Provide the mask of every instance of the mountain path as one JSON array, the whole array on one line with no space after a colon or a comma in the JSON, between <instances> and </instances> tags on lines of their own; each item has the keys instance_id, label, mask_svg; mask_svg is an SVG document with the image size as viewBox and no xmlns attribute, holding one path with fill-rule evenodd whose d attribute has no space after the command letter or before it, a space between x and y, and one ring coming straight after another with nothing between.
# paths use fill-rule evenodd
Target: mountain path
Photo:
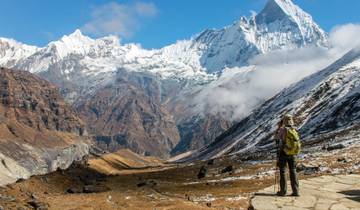
<instances>
[{"instance_id":1,"label":"mountain path","mask_svg":"<svg viewBox=\"0 0 360 210\"><path fill-rule=\"evenodd\" d=\"M251 207L255 210L276 210L280 209L287 210L351 210L360 209L360 175L353 174L349 175L323 176L300 181L300 197L293 197L289 196L283 197L274 196L274 186L269 187L256 193L251 202ZM287 187L291 192L291 186Z\"/></svg>"}]
</instances>

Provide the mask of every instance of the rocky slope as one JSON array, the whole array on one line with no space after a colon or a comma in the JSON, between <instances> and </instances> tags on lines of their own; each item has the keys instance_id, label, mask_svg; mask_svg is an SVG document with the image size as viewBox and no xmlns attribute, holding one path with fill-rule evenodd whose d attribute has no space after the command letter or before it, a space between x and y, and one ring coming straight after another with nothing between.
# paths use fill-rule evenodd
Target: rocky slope
<instances>
[{"instance_id":1,"label":"rocky slope","mask_svg":"<svg viewBox=\"0 0 360 210\"><path fill-rule=\"evenodd\" d=\"M0 168L1 185L7 183L12 182L20 178L27 178L34 174L43 174L61 168L67 168L73 161L82 159L88 152L88 147L86 139L82 136L85 134L85 128L83 123L77 116L70 106L66 104L63 98L56 88L48 82L27 72L0 68L0 157L1 161Z\"/></svg>"},{"instance_id":2,"label":"rocky slope","mask_svg":"<svg viewBox=\"0 0 360 210\"><path fill-rule=\"evenodd\" d=\"M176 146L179 141L179 133L173 118L161 103L161 92L159 84L154 76L143 73L134 74L120 69L115 76L114 80L97 90L91 96L84 96L76 105L77 109L84 120L89 123L87 125L90 134L94 135L101 148L113 152L123 148L128 148L140 154L149 155L155 155L159 157L167 157L172 149Z\"/></svg>"},{"instance_id":3,"label":"rocky slope","mask_svg":"<svg viewBox=\"0 0 360 210\"><path fill-rule=\"evenodd\" d=\"M172 115L180 133L181 141L173 152L177 153L191 149L196 149L213 141L216 136L228 128L232 122L217 115L206 116L193 110L188 104L192 104L194 93L208 84L217 79L225 67L244 66L256 55L267 53L275 50L290 49L313 45L327 47L327 34L312 20L311 16L297 6L290 0L269 0L263 10L257 15L249 18L243 17L231 25L219 30L206 30L190 39L181 41L159 49L147 50L136 44L120 44L118 37L110 36L97 39L92 39L82 34L80 30L53 42L42 48L24 45L13 40L5 39L0 39L0 65L26 70L37 74L58 86L68 102L76 104L89 100L104 90L106 84L111 83L115 74L120 68L138 76L137 72L156 75L152 78L158 82L160 89L155 89L153 94L139 85L136 89L136 95L130 88L126 88L128 97L124 98L122 104L132 104L135 98L139 99L139 95L157 95L160 91L160 101L142 103L150 106L151 115L155 117L153 121L165 125L169 124L168 117L159 117ZM90 108L81 109L85 120L92 133L99 136L111 136L133 129L129 128L115 129L101 133L99 129L92 128L110 127L114 123L113 127L119 127L118 121L125 126L135 124L126 122L131 114L140 111L129 110L128 115L121 115L118 120L104 121L114 107L103 104L100 109L105 110L99 121L95 127L93 114ZM155 127L156 123L150 123L144 131L158 132L152 136L161 136L160 139L173 138L162 142L166 144L163 148L167 153L176 146L178 136L173 128L167 128L171 134L162 134L160 130ZM142 135L135 141L133 135L124 134L127 142L133 142L131 147L142 153L150 146L139 145L135 146L134 141L138 143L147 135ZM147 115L138 115L145 118L136 123L143 129L142 121L146 121ZM118 92L108 90L107 94L112 93L114 98ZM157 114L160 112L170 112L170 114ZM82 96L90 96L87 100Z\"/></svg>"},{"instance_id":4,"label":"rocky slope","mask_svg":"<svg viewBox=\"0 0 360 210\"><path fill-rule=\"evenodd\" d=\"M180 135L181 140L171 152L172 155L175 155L189 151L198 149L203 147L212 143L215 138L224 132L231 127L232 121L228 120L223 117L209 114L204 116L202 115L195 115L188 119L178 122L178 127Z\"/></svg>"},{"instance_id":5,"label":"rocky slope","mask_svg":"<svg viewBox=\"0 0 360 210\"><path fill-rule=\"evenodd\" d=\"M211 144L194 153L185 160L203 159L207 159L220 156L226 154L240 154L269 151L273 148L272 133L275 131L276 125L284 113L289 113L294 115L305 147L312 145L307 149L318 150L322 147L342 141L345 145L354 141L359 141L360 102L359 98L360 84L360 49L354 49L333 64L323 70L308 77L286 89L265 103L246 118L238 123L221 135Z\"/></svg>"}]
</instances>

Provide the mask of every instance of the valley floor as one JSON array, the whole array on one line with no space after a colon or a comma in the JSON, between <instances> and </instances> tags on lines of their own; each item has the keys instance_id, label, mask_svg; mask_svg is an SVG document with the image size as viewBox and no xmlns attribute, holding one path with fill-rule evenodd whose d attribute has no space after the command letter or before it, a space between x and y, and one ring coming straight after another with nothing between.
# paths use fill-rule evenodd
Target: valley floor
<instances>
[{"instance_id":1,"label":"valley floor","mask_svg":"<svg viewBox=\"0 0 360 210\"><path fill-rule=\"evenodd\" d=\"M207 162L200 162L188 164L165 164L153 159L142 159L125 152L112 156L107 155L90 161L89 168L73 167L65 171L60 171L44 176L37 176L0 188L0 206L7 210L42 209L90 209L98 210L103 209L182 209L248 209L254 193L268 187L274 185L275 165L274 161L240 161L236 158L228 158ZM324 150L316 155L308 154L303 155L299 161L298 168L303 185L307 184L311 178L325 175L330 178L335 174L360 174L360 143L355 143L345 148L331 151ZM199 170L203 165L206 169L205 178L199 179L197 177ZM130 156L137 161L125 161ZM266 192L274 193L271 187Z\"/></svg>"}]
</instances>

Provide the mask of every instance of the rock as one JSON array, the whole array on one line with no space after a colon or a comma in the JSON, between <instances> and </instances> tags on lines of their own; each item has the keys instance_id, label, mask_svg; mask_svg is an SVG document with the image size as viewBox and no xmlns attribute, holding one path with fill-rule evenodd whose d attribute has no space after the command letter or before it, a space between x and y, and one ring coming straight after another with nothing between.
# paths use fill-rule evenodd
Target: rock
<instances>
[{"instance_id":1,"label":"rock","mask_svg":"<svg viewBox=\"0 0 360 210\"><path fill-rule=\"evenodd\" d=\"M4 210L5 209L1 206L0 205L0 210Z\"/></svg>"},{"instance_id":2,"label":"rock","mask_svg":"<svg viewBox=\"0 0 360 210\"><path fill-rule=\"evenodd\" d=\"M106 182L107 180L107 178L105 177L100 177L96 178L96 181L99 182Z\"/></svg>"},{"instance_id":3,"label":"rock","mask_svg":"<svg viewBox=\"0 0 360 210\"><path fill-rule=\"evenodd\" d=\"M85 185L95 185L96 183L96 178L92 176L86 175L84 176L79 176L80 181Z\"/></svg>"},{"instance_id":4,"label":"rock","mask_svg":"<svg viewBox=\"0 0 360 210\"><path fill-rule=\"evenodd\" d=\"M340 162L347 163L350 161L344 157L340 157L342 158L338 158L337 161Z\"/></svg>"},{"instance_id":5,"label":"rock","mask_svg":"<svg viewBox=\"0 0 360 210\"><path fill-rule=\"evenodd\" d=\"M27 202L30 206L31 206L36 210L48 210L49 208L49 204L48 204L44 202L42 202L36 199L33 199Z\"/></svg>"},{"instance_id":6,"label":"rock","mask_svg":"<svg viewBox=\"0 0 360 210\"><path fill-rule=\"evenodd\" d=\"M212 159L208 161L207 164L208 165L214 165L214 159Z\"/></svg>"},{"instance_id":7,"label":"rock","mask_svg":"<svg viewBox=\"0 0 360 210\"><path fill-rule=\"evenodd\" d=\"M140 182L142 183L138 183L137 186L137 187L141 187L146 186L146 182Z\"/></svg>"},{"instance_id":8,"label":"rock","mask_svg":"<svg viewBox=\"0 0 360 210\"><path fill-rule=\"evenodd\" d=\"M304 172L305 175L310 175L316 173L320 171L320 166L306 165L302 163L300 164L296 167L297 172Z\"/></svg>"},{"instance_id":9,"label":"rock","mask_svg":"<svg viewBox=\"0 0 360 210\"><path fill-rule=\"evenodd\" d=\"M207 173L207 169L204 167L206 166L202 166L200 169L198 174L197 177L199 179L205 178Z\"/></svg>"},{"instance_id":10,"label":"rock","mask_svg":"<svg viewBox=\"0 0 360 210\"><path fill-rule=\"evenodd\" d=\"M110 190L110 188L106 186L100 185L88 185L83 187L83 192L86 193L95 193L106 192Z\"/></svg>"},{"instance_id":11,"label":"rock","mask_svg":"<svg viewBox=\"0 0 360 210\"><path fill-rule=\"evenodd\" d=\"M108 203L111 203L112 201L112 196L110 195L108 195L107 200Z\"/></svg>"},{"instance_id":12,"label":"rock","mask_svg":"<svg viewBox=\"0 0 360 210\"><path fill-rule=\"evenodd\" d=\"M228 166L225 168L221 170L222 175L224 173L228 173L233 172L233 166L231 165L229 166Z\"/></svg>"},{"instance_id":13,"label":"rock","mask_svg":"<svg viewBox=\"0 0 360 210\"><path fill-rule=\"evenodd\" d=\"M82 193L83 191L83 189L75 187L70 187L69 190L68 188L66 192L71 194L78 193Z\"/></svg>"},{"instance_id":14,"label":"rock","mask_svg":"<svg viewBox=\"0 0 360 210\"><path fill-rule=\"evenodd\" d=\"M35 193L31 193L30 196L32 199L38 199L38 198Z\"/></svg>"},{"instance_id":15,"label":"rock","mask_svg":"<svg viewBox=\"0 0 360 210\"><path fill-rule=\"evenodd\" d=\"M12 196L2 195L0 193L0 201L3 201L12 202L16 201L16 198Z\"/></svg>"},{"instance_id":16,"label":"rock","mask_svg":"<svg viewBox=\"0 0 360 210\"><path fill-rule=\"evenodd\" d=\"M144 181L137 184L137 187L142 187L146 186L153 187L157 185L157 182L156 182L152 180L148 181Z\"/></svg>"},{"instance_id":17,"label":"rock","mask_svg":"<svg viewBox=\"0 0 360 210\"><path fill-rule=\"evenodd\" d=\"M26 181L26 179L20 178L18 179L17 179L16 183L21 183L25 181Z\"/></svg>"},{"instance_id":18,"label":"rock","mask_svg":"<svg viewBox=\"0 0 360 210\"><path fill-rule=\"evenodd\" d=\"M43 182L48 183L49 181L47 177L45 176L43 177L42 177L39 179Z\"/></svg>"},{"instance_id":19,"label":"rock","mask_svg":"<svg viewBox=\"0 0 360 210\"><path fill-rule=\"evenodd\" d=\"M96 180L94 179L85 179L84 181L83 179L83 184L86 185L96 185Z\"/></svg>"},{"instance_id":20,"label":"rock","mask_svg":"<svg viewBox=\"0 0 360 210\"><path fill-rule=\"evenodd\" d=\"M326 148L327 151L337 150L346 148L347 147L343 144L341 143L339 144L331 145Z\"/></svg>"}]
</instances>

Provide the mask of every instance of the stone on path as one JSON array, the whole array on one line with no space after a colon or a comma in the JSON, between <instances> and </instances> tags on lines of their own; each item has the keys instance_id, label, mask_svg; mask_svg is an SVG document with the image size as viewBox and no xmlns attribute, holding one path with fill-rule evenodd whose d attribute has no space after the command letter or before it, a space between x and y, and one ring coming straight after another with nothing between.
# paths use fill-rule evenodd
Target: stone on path
<instances>
[{"instance_id":1,"label":"stone on path","mask_svg":"<svg viewBox=\"0 0 360 210\"><path fill-rule=\"evenodd\" d=\"M251 207L255 210L276 210L280 209L287 210L339 210L351 210L360 209L360 175L353 174L351 175L323 176L300 181L300 197L290 197L292 187L288 186L288 196L284 197L275 196L274 185L255 194L251 201Z\"/></svg>"}]
</instances>

